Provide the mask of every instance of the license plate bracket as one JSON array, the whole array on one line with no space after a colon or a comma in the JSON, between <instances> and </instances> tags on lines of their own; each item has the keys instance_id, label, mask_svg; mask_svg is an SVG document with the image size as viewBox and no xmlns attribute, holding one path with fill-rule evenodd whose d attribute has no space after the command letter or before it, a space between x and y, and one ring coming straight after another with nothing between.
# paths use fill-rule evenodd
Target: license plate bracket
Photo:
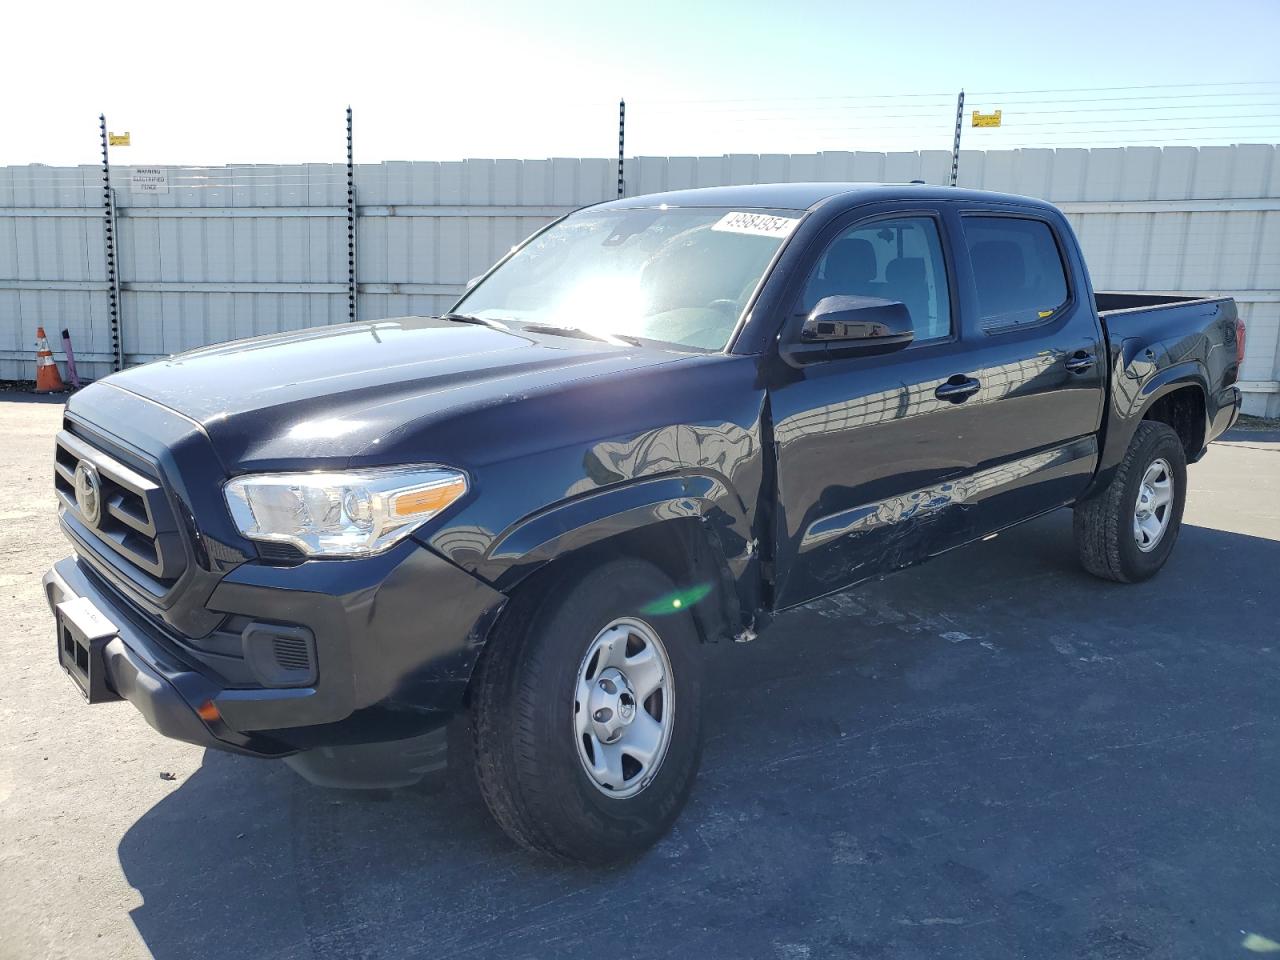
<instances>
[{"instance_id":1,"label":"license plate bracket","mask_svg":"<svg viewBox=\"0 0 1280 960\"><path fill-rule=\"evenodd\" d=\"M121 699L107 684L104 651L107 644L118 635L118 629L87 598L78 597L57 604L55 608L58 656L60 664L90 704Z\"/></svg>"}]
</instances>

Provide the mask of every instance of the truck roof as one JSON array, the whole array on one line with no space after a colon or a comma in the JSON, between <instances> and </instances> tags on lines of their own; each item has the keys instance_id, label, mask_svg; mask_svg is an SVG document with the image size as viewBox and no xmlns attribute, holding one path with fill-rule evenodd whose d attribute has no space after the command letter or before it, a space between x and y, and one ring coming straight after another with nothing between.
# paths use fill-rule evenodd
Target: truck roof
<instances>
[{"instance_id":1,"label":"truck roof","mask_svg":"<svg viewBox=\"0 0 1280 960\"><path fill-rule=\"evenodd\" d=\"M737 207L808 210L834 200L845 206L881 200L909 199L926 200L973 200L1050 207L1043 201L1011 194L914 183L831 182L802 182L709 187L672 191L624 198L600 204L603 208L627 208L648 207L664 204L686 207Z\"/></svg>"}]
</instances>

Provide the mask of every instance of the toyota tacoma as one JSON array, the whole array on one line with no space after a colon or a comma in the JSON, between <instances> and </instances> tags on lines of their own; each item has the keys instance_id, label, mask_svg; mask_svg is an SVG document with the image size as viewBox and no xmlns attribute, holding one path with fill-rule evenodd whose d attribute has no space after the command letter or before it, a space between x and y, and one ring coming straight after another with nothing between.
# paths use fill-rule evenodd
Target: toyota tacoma
<instances>
[{"instance_id":1,"label":"toyota tacoma","mask_svg":"<svg viewBox=\"0 0 1280 960\"><path fill-rule=\"evenodd\" d=\"M1232 299L1094 292L1073 229L1053 205L1022 197L930 186L819 183L718 187L623 199L585 208L543 228L474 282L448 314L328 326L199 349L107 377L71 397L55 444L60 524L74 551L43 577L56 622L58 660L90 703L126 698L159 733L198 745L287 762L317 783L372 786L410 783L454 753L499 823L519 844L563 859L602 863L638 854L672 825L692 788L700 756L701 644L725 638L747 641L782 612L1063 507L1073 508L1076 549L1084 569L1109 581L1140 582L1164 566L1178 538L1190 464L1238 417L1244 332Z\"/></svg>"}]
</instances>

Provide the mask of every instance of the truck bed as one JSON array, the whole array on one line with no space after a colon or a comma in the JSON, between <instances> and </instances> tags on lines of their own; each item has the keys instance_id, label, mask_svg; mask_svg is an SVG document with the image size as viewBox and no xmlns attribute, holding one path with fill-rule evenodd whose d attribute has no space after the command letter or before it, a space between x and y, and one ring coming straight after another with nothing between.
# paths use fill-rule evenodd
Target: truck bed
<instances>
[{"instance_id":1,"label":"truck bed","mask_svg":"<svg viewBox=\"0 0 1280 960\"><path fill-rule=\"evenodd\" d=\"M1208 366L1215 346L1227 346L1234 356L1237 333L1237 307L1231 297L1200 297L1181 294L1157 293L1094 292L1095 306L1111 341L1138 340L1151 349L1165 348L1171 361L1194 358ZM1219 385L1224 386L1235 382L1236 373L1223 370L1224 378Z\"/></svg>"},{"instance_id":2,"label":"truck bed","mask_svg":"<svg viewBox=\"0 0 1280 960\"><path fill-rule=\"evenodd\" d=\"M1188 303L1205 302L1226 298L1204 297L1181 294L1107 291L1095 291L1094 296L1096 308L1100 314L1110 314L1132 310L1175 306Z\"/></svg>"},{"instance_id":3,"label":"truck bed","mask_svg":"<svg viewBox=\"0 0 1280 960\"><path fill-rule=\"evenodd\" d=\"M1204 424L1203 432L1187 450L1188 461L1198 459L1206 444L1232 425L1238 412L1239 394L1235 388L1242 356L1243 329L1238 320L1236 304L1231 297L1204 297L1161 293L1094 292L1096 307L1112 351L1124 374L1111 380L1112 398L1107 437L1128 435L1121 423L1130 423L1146 409L1147 397L1181 382L1200 386L1203 407L1179 410L1177 414ZM1103 462L1104 471L1114 465L1114 458L1127 443L1107 443L1111 449Z\"/></svg>"}]
</instances>

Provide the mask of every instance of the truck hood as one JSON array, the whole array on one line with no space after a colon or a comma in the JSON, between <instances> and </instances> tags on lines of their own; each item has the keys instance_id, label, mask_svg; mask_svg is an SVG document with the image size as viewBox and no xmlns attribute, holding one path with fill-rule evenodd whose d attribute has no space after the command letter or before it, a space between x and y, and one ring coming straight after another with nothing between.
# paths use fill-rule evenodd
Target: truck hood
<instances>
[{"instance_id":1,"label":"truck hood","mask_svg":"<svg viewBox=\"0 0 1280 960\"><path fill-rule=\"evenodd\" d=\"M304 459L311 467L403 461L405 436L419 437L435 421L456 419L493 406L556 392L572 382L632 373L689 355L653 347L636 347L491 328L420 316L329 326L200 349L119 373L83 392L77 399L88 404L95 389L117 388L162 405L200 424L229 472L296 467Z\"/></svg>"}]
</instances>

